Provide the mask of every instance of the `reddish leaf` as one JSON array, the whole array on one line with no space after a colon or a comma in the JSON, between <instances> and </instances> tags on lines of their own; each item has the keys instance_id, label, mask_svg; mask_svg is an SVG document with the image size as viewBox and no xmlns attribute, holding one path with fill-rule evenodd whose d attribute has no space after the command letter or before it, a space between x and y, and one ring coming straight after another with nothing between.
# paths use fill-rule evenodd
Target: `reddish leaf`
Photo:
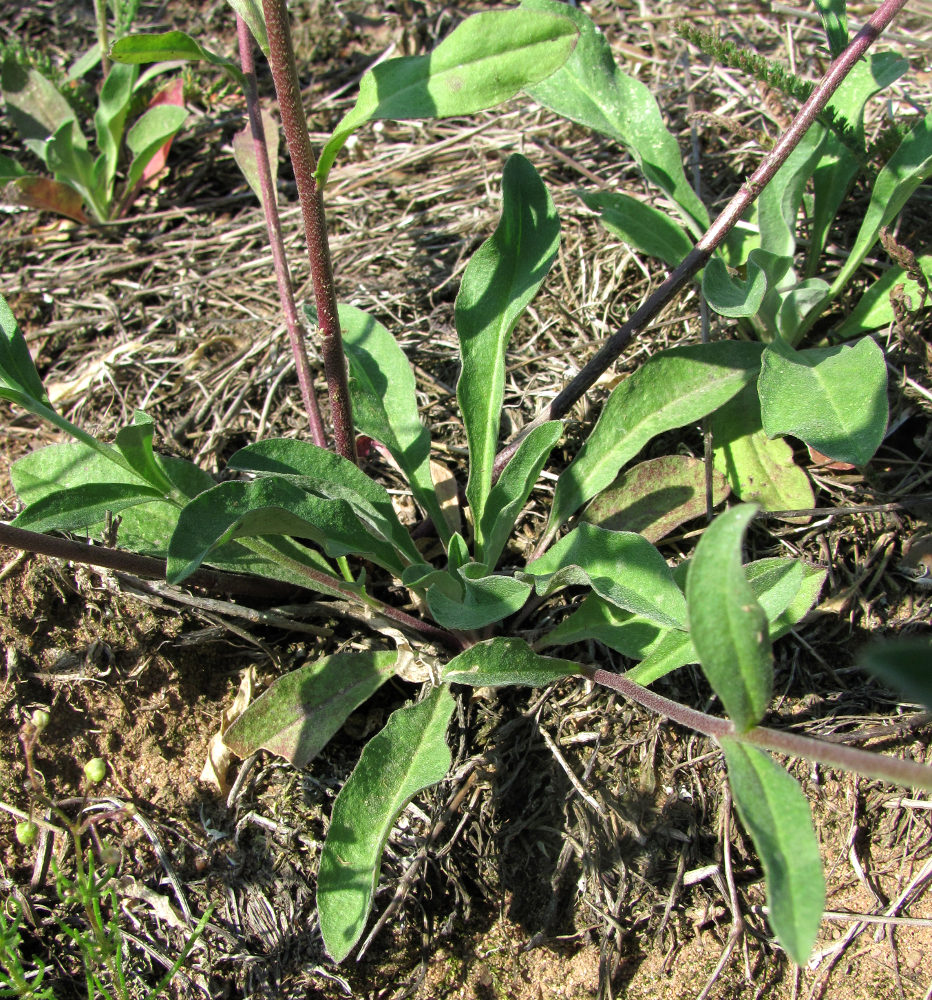
<instances>
[{"instance_id":1,"label":"reddish leaf","mask_svg":"<svg viewBox=\"0 0 932 1000\"><path fill-rule=\"evenodd\" d=\"M857 467L850 463L842 461L835 461L826 455L811 446L807 446L811 462L815 466L821 471L850 471Z\"/></svg>"},{"instance_id":2,"label":"reddish leaf","mask_svg":"<svg viewBox=\"0 0 932 1000\"><path fill-rule=\"evenodd\" d=\"M4 191L5 200L9 203L56 213L84 224L89 221L83 210L83 200L78 192L66 184L47 178L35 176L25 176L8 183Z\"/></svg>"},{"instance_id":3,"label":"reddish leaf","mask_svg":"<svg viewBox=\"0 0 932 1000\"><path fill-rule=\"evenodd\" d=\"M169 104L184 107L183 92L183 83L180 76L156 94L149 103L148 108ZM174 137L168 139L145 168L142 177L143 184L159 173L165 167L173 139Z\"/></svg>"}]
</instances>

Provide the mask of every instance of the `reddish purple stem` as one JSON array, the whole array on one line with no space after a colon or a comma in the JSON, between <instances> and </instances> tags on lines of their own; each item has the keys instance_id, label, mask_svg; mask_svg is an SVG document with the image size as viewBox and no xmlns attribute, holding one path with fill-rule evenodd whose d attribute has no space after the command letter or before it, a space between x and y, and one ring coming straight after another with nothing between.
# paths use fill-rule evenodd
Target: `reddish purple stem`
<instances>
[{"instance_id":1,"label":"reddish purple stem","mask_svg":"<svg viewBox=\"0 0 932 1000\"><path fill-rule=\"evenodd\" d=\"M252 35L244 20L237 14L236 20L241 65L245 81L245 94L250 127L255 150L257 169L281 305L285 319L300 388L313 442L323 448L327 447L326 436L313 386L313 377L307 355L303 327L299 320L288 263L285 253L281 226L270 169L266 139L258 100Z\"/></svg>"}]
</instances>

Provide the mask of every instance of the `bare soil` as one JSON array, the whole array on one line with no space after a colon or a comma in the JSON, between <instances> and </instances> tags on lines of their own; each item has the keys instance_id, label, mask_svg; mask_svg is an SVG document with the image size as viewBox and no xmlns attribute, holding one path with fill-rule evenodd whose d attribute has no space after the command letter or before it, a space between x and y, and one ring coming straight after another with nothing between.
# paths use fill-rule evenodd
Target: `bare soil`
<instances>
[{"instance_id":1,"label":"bare soil","mask_svg":"<svg viewBox=\"0 0 932 1000\"><path fill-rule=\"evenodd\" d=\"M36 707L52 713L35 758L50 796L62 802L80 796L83 762L104 755L109 777L87 804L137 813L97 823L101 837L120 849L118 876L134 997L159 978L208 904L215 907L207 932L169 988L174 997L245 998L657 998L928 998L932 993L932 812L926 795L790 761L812 803L829 883L826 920L810 967L796 970L769 935L760 865L725 793L723 760L715 745L602 691L569 681L544 689L458 695L452 778L408 807L388 842L375 916L400 892L404 899L360 959L337 967L324 954L314 911L315 872L331 804L365 740L415 689L399 681L386 687L300 772L267 754L234 765L225 795L200 779L208 744L249 667L261 686L307 658L374 639L320 606L306 607L303 632L254 623L228 595L179 590L0 548L0 747L0 803L26 811L31 801L19 733ZM0 289L22 325L43 377L62 413L106 437L142 406L156 420L160 450L196 460L216 474L233 451L258 437L305 433L260 210L233 163L229 141L245 120L242 100L207 70L186 69L189 123L173 147L168 174L145 191L130 218L102 232L29 212L0 216ZM502 164L515 149L530 155L554 194L564 224L560 261L516 335L506 394L505 428L520 428L663 276L600 228L573 191L594 183L652 196L620 149L519 100L498 112L439 123L389 123L364 130L334 172L327 202L340 295L385 321L411 358L439 458L465 483L465 438L453 394L457 371L453 302L465 262L496 225ZM928 632L931 591L896 569L928 531L932 445L927 313L879 334L891 363L891 434L866 470L818 470L800 448L822 507L893 504L886 512L816 517L803 525L768 521L751 538L754 557L791 552L830 570L820 606L776 651L778 697L768 723L930 762L928 719L855 668L855 655L872 636ZM802 16L752 3L590 5L624 68L650 84L685 151L696 141L706 200L721 205L758 161L760 148L709 129L689 133L688 109L710 111L775 134L789 104L738 75L709 68L673 33L674 14L727 33L815 78L817 26ZM359 74L383 54L422 53L478 4L300 0L293 5L313 138L319 144L352 101ZM0 893L26 906L25 955L46 957L57 997L85 996L81 963L52 918L76 919L56 898L53 878L12 838L13 816L0 815ZM93 41L92 5L0 3L0 24L62 66ZM145 31L182 27L221 52L234 52L233 15L223 3L143 5L137 22ZM17 409L0 402L0 496L6 521L17 512L8 466L24 453L60 438ZM663 346L699 337L698 302L691 292L670 308L617 366L621 374ZM912 61L908 89L929 98L929 5L919 3L901 19L893 43ZM293 183L283 162L279 191L299 302L310 295ZM899 235L916 253L927 252L932 211L927 184L907 211ZM658 684L670 696L704 708L711 694L698 672L684 668ZM605 395L605 387L573 412L554 470L569 458ZM549 498L545 482L521 526L525 543L534 536ZM859 189L838 232L839 254L867 203ZM685 431L657 447L702 456L701 435ZM697 530L664 544L671 562L690 554ZM15 135L0 121L0 152L20 155ZM68 870L68 842L52 837L47 850ZM601 648L590 653L621 670L622 659Z\"/></svg>"}]
</instances>

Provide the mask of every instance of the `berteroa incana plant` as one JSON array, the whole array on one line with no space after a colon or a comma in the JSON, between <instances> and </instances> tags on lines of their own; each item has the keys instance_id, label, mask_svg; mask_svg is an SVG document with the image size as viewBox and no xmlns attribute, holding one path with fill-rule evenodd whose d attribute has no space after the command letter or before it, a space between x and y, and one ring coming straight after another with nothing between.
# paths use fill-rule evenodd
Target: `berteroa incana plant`
<instances>
[{"instance_id":1,"label":"berteroa incana plant","mask_svg":"<svg viewBox=\"0 0 932 1000\"><path fill-rule=\"evenodd\" d=\"M829 128L813 124L831 99L857 134L865 102L899 67L888 57L875 57L867 83L860 59L903 2L888 0L837 57L787 130L723 213L713 222L685 179L679 151L650 92L616 65L606 40L581 11L547 0L467 17L431 54L385 61L362 77L358 99L315 159L310 149L283 0L264 0L263 7L239 3L270 61L305 222L316 295L305 314L320 329L337 451L301 440L259 440L229 458L230 479L218 484L191 463L156 454L153 422L142 412L105 444L53 412L9 308L0 305L0 394L71 433L77 441L40 450L13 465L13 482L25 508L0 539L36 550L62 552L61 543L34 533L96 531L110 513L121 516L116 538L123 549L160 558L168 581L205 580L204 570L246 573L317 590L394 643L326 656L278 679L224 734L227 745L242 756L264 747L304 767L364 700L395 674L424 682L421 697L396 711L368 743L334 804L316 886L320 928L328 953L341 962L359 941L371 909L385 843L402 808L416 793L444 779L452 762L446 739L458 686L542 685L570 676L602 684L717 740L724 753L733 798L766 872L770 925L790 958L801 965L809 956L823 911L824 887L818 844L803 791L767 750L932 789L929 767L761 727L773 695L772 644L796 626L818 597L826 571L790 558L741 561L744 536L760 506L779 507L787 492L764 492L723 511L705 530L691 558L672 568L652 542L706 509L702 466L673 455L629 466L656 436L710 418L724 475L713 477L713 502L748 497L749 464L756 451L764 468L787 461L781 435L792 434L834 459L865 464L881 441L888 417L883 353L873 340L798 349L801 339L931 167L930 118L915 123L877 175L871 205L850 260L834 280L795 276L796 222L809 176L837 211L837 173L849 170ZM411 366L390 331L370 314L336 301L322 206L327 177L350 133L373 120L465 116L521 93L617 141L676 207L677 221L623 196L582 195L606 220L675 269L521 436L499 450L508 340L557 258L561 224L549 192L529 159L516 153L503 166L500 222L466 266L454 309L462 365L456 392L468 443L468 530L448 522L430 473L431 435L419 418ZM661 350L617 386L581 448L557 480L548 520L530 560L516 566L507 540L564 428L561 418L663 305L704 267L703 286L717 310L740 320L735 337ZM372 439L391 457L443 546L442 560L429 563L396 512L388 492L356 464L356 434ZM681 666L699 663L728 718L712 717L657 694L647 686ZM110 51L113 59L212 58L192 38L174 33L124 38ZM241 46L262 200L273 236L277 225L246 46ZM637 663L622 675L579 657L592 639ZM648 493L690 497L633 526L626 514ZM153 564L95 546L80 549L86 560L149 571ZM557 623L540 609L568 587L581 597ZM397 607L386 582L404 587L420 613ZM287 315L291 283L278 271ZM727 238L743 215L742 242Z\"/></svg>"}]
</instances>

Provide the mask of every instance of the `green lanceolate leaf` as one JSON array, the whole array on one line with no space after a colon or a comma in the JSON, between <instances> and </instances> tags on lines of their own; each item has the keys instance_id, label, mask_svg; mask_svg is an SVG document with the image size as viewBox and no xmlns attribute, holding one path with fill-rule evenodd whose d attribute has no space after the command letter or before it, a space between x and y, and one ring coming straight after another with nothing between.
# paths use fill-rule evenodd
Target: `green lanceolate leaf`
<instances>
[{"instance_id":1,"label":"green lanceolate leaf","mask_svg":"<svg viewBox=\"0 0 932 1000\"><path fill-rule=\"evenodd\" d=\"M163 33L127 35L115 42L110 51L110 57L115 62L134 64L143 64L178 61L205 61L222 69L242 87L244 83L241 71L232 61L207 49L194 39L181 31L175 30Z\"/></svg>"},{"instance_id":2,"label":"green lanceolate leaf","mask_svg":"<svg viewBox=\"0 0 932 1000\"><path fill-rule=\"evenodd\" d=\"M725 755L731 789L739 817L749 833L762 862L766 883L769 922L781 944L793 961L802 967L807 962L816 939L825 901L825 886L818 841L814 831L808 803L797 782L765 752L724 737L720 741Z\"/></svg>"},{"instance_id":3,"label":"green lanceolate leaf","mask_svg":"<svg viewBox=\"0 0 932 1000\"><path fill-rule=\"evenodd\" d=\"M426 598L433 618L443 627L464 630L478 629L499 621L517 612L525 603L532 590L530 583L507 576L489 574L487 566L475 563L467 563L456 570L462 590L462 596L450 596L450 589L436 583L428 588Z\"/></svg>"},{"instance_id":4,"label":"green lanceolate leaf","mask_svg":"<svg viewBox=\"0 0 932 1000\"><path fill-rule=\"evenodd\" d=\"M187 117L187 111L182 107L171 104L163 104L150 108L133 126L127 134L126 144L133 156L127 177L127 189L131 191L142 178L146 167L167 141L179 131Z\"/></svg>"},{"instance_id":5,"label":"green lanceolate leaf","mask_svg":"<svg viewBox=\"0 0 932 1000\"><path fill-rule=\"evenodd\" d=\"M611 485L596 496L581 515L581 520L610 530L636 532L655 543L688 521L703 516L706 511L706 475L703 461L684 455L669 455L646 461L621 472ZM713 470L711 499L713 508L726 499L730 491L724 477L717 470Z\"/></svg>"},{"instance_id":6,"label":"green lanceolate leaf","mask_svg":"<svg viewBox=\"0 0 932 1000\"><path fill-rule=\"evenodd\" d=\"M895 315L891 296L902 286L901 294L896 296L905 308L911 311L918 309L924 300L924 288L900 267L891 267L869 286L851 313L832 332L834 338L848 339L893 323ZM932 282L932 255L923 255L917 258L917 263L927 282Z\"/></svg>"},{"instance_id":7,"label":"green lanceolate leaf","mask_svg":"<svg viewBox=\"0 0 932 1000\"><path fill-rule=\"evenodd\" d=\"M810 509L816 503L808 475L794 463L792 447L782 438L771 439L763 432L757 386L749 385L711 415L714 465L724 474L736 495L743 501L760 503L767 511Z\"/></svg>"},{"instance_id":8,"label":"green lanceolate leaf","mask_svg":"<svg viewBox=\"0 0 932 1000\"><path fill-rule=\"evenodd\" d=\"M101 89L98 107L94 117L98 148L104 156L105 169L100 181L108 201L112 195L112 186L116 173L126 118L129 111L138 71L137 67L114 63Z\"/></svg>"},{"instance_id":9,"label":"green lanceolate leaf","mask_svg":"<svg viewBox=\"0 0 932 1000\"><path fill-rule=\"evenodd\" d=\"M560 231L559 219L547 189L528 160L517 154L510 157L504 168L502 217L494 234L476 251L465 271L455 305L455 320L461 348L462 368L456 391L466 430L471 464L466 494L476 526L478 546L485 544L481 535L485 505L492 483L493 464L497 446L505 378L505 352L515 325L549 271L557 255Z\"/></svg>"},{"instance_id":10,"label":"green lanceolate leaf","mask_svg":"<svg viewBox=\"0 0 932 1000\"><path fill-rule=\"evenodd\" d=\"M636 250L663 261L672 267L676 267L692 249L693 242L684 230L666 214L630 196L614 192L599 192L589 193L578 190L578 195L589 208L600 213L602 224L611 232Z\"/></svg>"},{"instance_id":11,"label":"green lanceolate leaf","mask_svg":"<svg viewBox=\"0 0 932 1000\"><path fill-rule=\"evenodd\" d=\"M285 758L295 767L302 768L317 756L354 710L371 696L392 675L397 656L397 651L366 651L351 653L339 653L313 660L279 678L230 725L223 735L223 743L241 758L246 758L261 748Z\"/></svg>"},{"instance_id":12,"label":"green lanceolate leaf","mask_svg":"<svg viewBox=\"0 0 932 1000\"><path fill-rule=\"evenodd\" d=\"M814 0L821 18L832 58L838 56L848 44L848 38L846 0Z\"/></svg>"},{"instance_id":13,"label":"green lanceolate leaf","mask_svg":"<svg viewBox=\"0 0 932 1000\"><path fill-rule=\"evenodd\" d=\"M525 503L529 496L551 451L556 444L562 432L562 421L551 421L531 431L521 442L517 450L490 492L484 511L482 529L477 534L481 539L481 544L477 544L477 559L492 567L496 565Z\"/></svg>"},{"instance_id":14,"label":"green lanceolate leaf","mask_svg":"<svg viewBox=\"0 0 932 1000\"><path fill-rule=\"evenodd\" d=\"M840 294L877 240L880 230L895 218L913 193L932 173L932 111L908 133L880 172L873 188L870 202L854 244L825 298L832 300ZM812 308L800 328L799 338L809 329L828 304L823 300Z\"/></svg>"},{"instance_id":15,"label":"green lanceolate leaf","mask_svg":"<svg viewBox=\"0 0 932 1000\"><path fill-rule=\"evenodd\" d=\"M372 905L385 845L399 813L415 794L445 778L452 758L444 736L456 703L446 685L434 689L422 702L403 707L392 714L383 730L365 746L358 764L335 800L330 825L322 852L317 887L317 905L321 931L327 951L336 962L342 961L360 938Z\"/></svg>"},{"instance_id":16,"label":"green lanceolate leaf","mask_svg":"<svg viewBox=\"0 0 932 1000\"><path fill-rule=\"evenodd\" d=\"M389 60L370 69L361 79L358 101L342 120L320 154L316 176L319 184L324 187L333 161L349 136L366 122L377 119L401 120L465 115L497 105L516 95L520 90L549 76L565 62L577 41L577 30L562 10L559 16L519 10L481 12L465 19L431 54Z\"/></svg>"},{"instance_id":17,"label":"green lanceolate leaf","mask_svg":"<svg viewBox=\"0 0 932 1000\"><path fill-rule=\"evenodd\" d=\"M521 639L500 637L475 644L467 651L453 658L443 669L443 680L448 683L459 683L475 687L519 685L534 687L544 686L565 677L582 673L580 665L571 661L542 656L536 653Z\"/></svg>"},{"instance_id":18,"label":"green lanceolate leaf","mask_svg":"<svg viewBox=\"0 0 932 1000\"><path fill-rule=\"evenodd\" d=\"M267 439L245 448L234 454L228 462L229 468L253 473L259 476L273 476L287 478L303 489L332 500L345 500L369 529L388 542L411 563L420 562L421 558L408 533L398 519L387 490L368 476L353 463L335 453L307 442L290 439Z\"/></svg>"},{"instance_id":19,"label":"green lanceolate leaf","mask_svg":"<svg viewBox=\"0 0 932 1000\"><path fill-rule=\"evenodd\" d=\"M621 71L616 64L605 36L581 10L548 0L523 0L522 8L558 13L571 19L580 31L579 43L564 66L538 83L525 88L530 96L556 113L611 137L626 147L634 157L645 176L667 194L678 205L696 237L706 229L709 221L706 210L685 176L678 144L664 124L656 99L646 85Z\"/></svg>"},{"instance_id":20,"label":"green lanceolate leaf","mask_svg":"<svg viewBox=\"0 0 932 1000\"><path fill-rule=\"evenodd\" d=\"M922 704L927 710L932 711L932 642L927 638L918 637L876 643L867 647L858 657L859 665L910 700Z\"/></svg>"},{"instance_id":21,"label":"green lanceolate leaf","mask_svg":"<svg viewBox=\"0 0 932 1000\"><path fill-rule=\"evenodd\" d=\"M744 533L757 508L751 505L741 505L717 517L703 534L689 567L686 589L690 635L698 653L703 671L738 730L745 731L757 724L766 712L772 693L773 673L770 638L766 613L756 599L742 569L741 552Z\"/></svg>"},{"instance_id":22,"label":"green lanceolate leaf","mask_svg":"<svg viewBox=\"0 0 932 1000\"><path fill-rule=\"evenodd\" d=\"M729 341L674 348L654 356L613 391L588 439L573 462L558 480L545 540L549 540L577 509L611 483L621 467L634 457L651 438L666 431L697 421L729 400L758 373L762 348L755 344Z\"/></svg>"},{"instance_id":23,"label":"green lanceolate leaf","mask_svg":"<svg viewBox=\"0 0 932 1000\"><path fill-rule=\"evenodd\" d=\"M0 294L0 397L28 409L37 404L50 409L51 404L37 372L24 337L13 314L4 298Z\"/></svg>"},{"instance_id":24,"label":"green lanceolate leaf","mask_svg":"<svg viewBox=\"0 0 932 1000\"><path fill-rule=\"evenodd\" d=\"M7 116L27 146L44 159L41 146L67 122L71 121L73 134L72 140L75 145L86 147L86 140L77 125L75 111L53 83L37 70L17 60L11 52L4 59L0 80Z\"/></svg>"},{"instance_id":25,"label":"green lanceolate leaf","mask_svg":"<svg viewBox=\"0 0 932 1000\"><path fill-rule=\"evenodd\" d=\"M403 567L392 546L368 532L345 500L328 500L311 495L286 479L269 477L250 482L225 482L199 495L182 509L169 545L166 577L171 582L178 582L192 573L215 548L234 539L268 535L311 539L333 557L356 552L400 577Z\"/></svg>"},{"instance_id":26,"label":"green lanceolate leaf","mask_svg":"<svg viewBox=\"0 0 932 1000\"><path fill-rule=\"evenodd\" d=\"M38 532L47 532L55 530L79 532L84 531L104 521L109 513L118 513L126 508L163 499L163 491L134 484L112 483L90 483L70 488L59 489L28 506L13 522L14 526Z\"/></svg>"},{"instance_id":27,"label":"green lanceolate leaf","mask_svg":"<svg viewBox=\"0 0 932 1000\"><path fill-rule=\"evenodd\" d=\"M537 649L568 645L591 640L595 640L632 659L641 660L667 631L665 627L639 615L621 609L590 591L577 609L535 644Z\"/></svg>"},{"instance_id":28,"label":"green lanceolate leaf","mask_svg":"<svg viewBox=\"0 0 932 1000\"><path fill-rule=\"evenodd\" d=\"M886 367L883 352L872 339L866 337L855 345L797 351L777 339L764 353L758 387L764 431L769 435L793 434L832 459L862 465L870 460L883 438L888 416Z\"/></svg>"},{"instance_id":29,"label":"green lanceolate leaf","mask_svg":"<svg viewBox=\"0 0 932 1000\"><path fill-rule=\"evenodd\" d=\"M619 607L633 612L661 625L686 628L686 609L683 595L674 581L670 568L657 549L641 536L633 533L608 531L588 524L582 524L561 539L544 555L528 564L525 574L534 580L539 595L548 595L565 586L578 585L591 586L597 594Z\"/></svg>"},{"instance_id":30,"label":"green lanceolate leaf","mask_svg":"<svg viewBox=\"0 0 932 1000\"><path fill-rule=\"evenodd\" d=\"M349 362L351 379L350 386L354 418L358 430L384 445L406 476L416 500L431 519L442 541L448 544L450 533L436 494L430 471L430 434L419 418L414 375L410 363L389 330L361 309L341 303L338 308L344 346ZM309 317L316 323L316 314L306 306Z\"/></svg>"}]
</instances>

